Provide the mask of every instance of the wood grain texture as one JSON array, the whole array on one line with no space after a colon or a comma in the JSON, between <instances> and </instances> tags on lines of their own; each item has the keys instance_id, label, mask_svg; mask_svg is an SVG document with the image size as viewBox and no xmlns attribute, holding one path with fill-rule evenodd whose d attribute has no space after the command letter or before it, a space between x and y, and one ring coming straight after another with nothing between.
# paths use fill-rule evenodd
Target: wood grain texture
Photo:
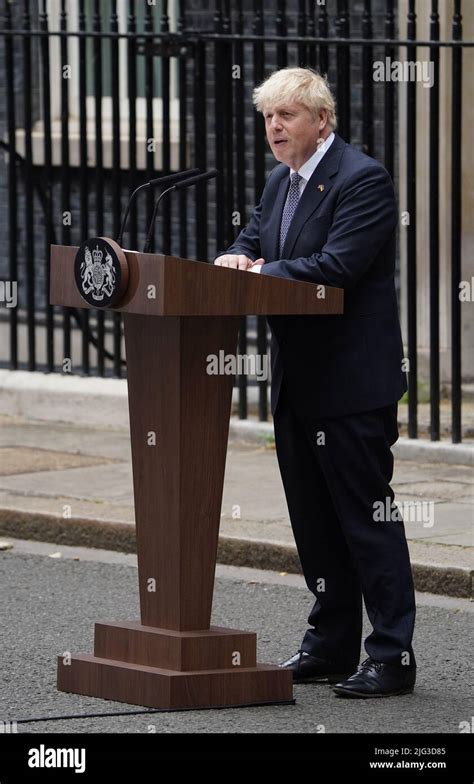
<instances>
[{"instance_id":1,"label":"wood grain texture","mask_svg":"<svg viewBox=\"0 0 474 784\"><path fill-rule=\"evenodd\" d=\"M173 631L144 626L137 622L96 622L95 627L94 653L96 657L180 671L227 669L234 667L237 661L242 668L256 667L256 634L222 627L212 627L208 630L185 632Z\"/></svg>"},{"instance_id":2,"label":"wood grain texture","mask_svg":"<svg viewBox=\"0 0 474 784\"><path fill-rule=\"evenodd\" d=\"M123 299L113 310L122 312L149 315L211 316L295 314L319 315L338 314L343 313L343 290L335 287L324 287L325 298L320 298L322 290L314 284L294 281L232 269L190 260L155 254L144 254L125 251L129 269L129 284ZM77 247L51 245L51 273L50 300L51 304L79 307L88 307L77 289L74 279L74 263ZM149 296L156 293L156 297Z\"/></svg>"},{"instance_id":3,"label":"wood grain texture","mask_svg":"<svg viewBox=\"0 0 474 784\"><path fill-rule=\"evenodd\" d=\"M239 668L201 672L178 672L97 658L86 654L73 655L70 664L64 664L62 657L58 657L58 688L63 691L149 707L168 709L185 709L247 705L263 703L293 702L292 679L291 672L273 665L261 664L249 669Z\"/></svg>"},{"instance_id":4,"label":"wood grain texture","mask_svg":"<svg viewBox=\"0 0 474 784\"><path fill-rule=\"evenodd\" d=\"M140 594L141 620L144 625L180 630L209 629L232 393L233 376L207 374L208 355L223 351L234 354L237 346L238 318L211 317L207 318L152 317L124 314L124 321L128 376L129 403ZM149 445L154 436L156 443Z\"/></svg>"}]
</instances>

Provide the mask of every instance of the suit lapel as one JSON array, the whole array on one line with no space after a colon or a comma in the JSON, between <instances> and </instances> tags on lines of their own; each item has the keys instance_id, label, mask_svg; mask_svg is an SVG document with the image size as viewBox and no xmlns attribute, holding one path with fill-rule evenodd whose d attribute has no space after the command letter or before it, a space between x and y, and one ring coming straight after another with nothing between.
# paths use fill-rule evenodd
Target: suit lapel
<instances>
[{"instance_id":1,"label":"suit lapel","mask_svg":"<svg viewBox=\"0 0 474 784\"><path fill-rule=\"evenodd\" d=\"M275 210L280 219L278 226L276 253L275 258L290 258L298 236L305 223L316 209L320 206L332 186L331 179L338 170L340 160L345 144L337 134L329 149L325 154L308 181L301 197L287 233L281 256L279 252L279 230L284 202L289 185L289 178L285 178L279 189L277 200L283 190L284 194L282 206L275 204Z\"/></svg>"}]
</instances>

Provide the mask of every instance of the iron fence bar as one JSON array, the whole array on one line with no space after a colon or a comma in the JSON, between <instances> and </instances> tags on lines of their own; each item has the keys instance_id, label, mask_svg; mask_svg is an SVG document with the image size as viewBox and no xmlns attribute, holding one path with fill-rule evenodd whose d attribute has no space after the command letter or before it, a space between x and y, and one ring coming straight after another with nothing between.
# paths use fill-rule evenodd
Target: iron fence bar
<instances>
[{"instance_id":1,"label":"iron fence bar","mask_svg":"<svg viewBox=\"0 0 474 784\"><path fill-rule=\"evenodd\" d=\"M319 38L315 38L315 42L319 43L319 67L322 74L327 74L329 66L329 51L327 43L329 39L328 33L329 29L328 13L325 5L318 7L318 26Z\"/></svg>"},{"instance_id":2,"label":"iron fence bar","mask_svg":"<svg viewBox=\"0 0 474 784\"><path fill-rule=\"evenodd\" d=\"M305 11L305 24L307 32L307 38L310 38L306 45L306 61L308 65L314 69L317 64L317 48L311 39L315 38L316 26L315 12L316 6L312 0L307 0ZM304 36L304 29L302 32L298 31L298 34Z\"/></svg>"},{"instance_id":3,"label":"iron fence bar","mask_svg":"<svg viewBox=\"0 0 474 784\"><path fill-rule=\"evenodd\" d=\"M225 166L225 115L224 94L227 89L219 89L218 85L222 84L222 78L226 76L222 41L218 39L214 43L214 63L215 115L216 119L215 130L215 155L216 167L220 174L216 179L215 190L219 214L215 219L216 244L218 252L226 247L226 234L225 225L227 221L224 184L226 171ZM215 6L214 25L217 32L223 31L223 21L222 0L216 0Z\"/></svg>"},{"instance_id":4,"label":"iron fence bar","mask_svg":"<svg viewBox=\"0 0 474 784\"><path fill-rule=\"evenodd\" d=\"M303 39L307 23L306 14L306 0L298 0L297 13L297 35ZM305 64L307 55L306 48L307 50L307 44L302 41L297 46L298 65L301 66Z\"/></svg>"},{"instance_id":5,"label":"iron fence bar","mask_svg":"<svg viewBox=\"0 0 474 784\"><path fill-rule=\"evenodd\" d=\"M372 67L373 59L373 47L365 46L362 51L362 149L369 156L373 156L374 138L373 109L373 98L374 100L373 88L374 84ZM369 40L372 38L373 30L371 0L364 0L364 9L362 19L362 27L363 37Z\"/></svg>"},{"instance_id":6,"label":"iron fence bar","mask_svg":"<svg viewBox=\"0 0 474 784\"><path fill-rule=\"evenodd\" d=\"M65 245L71 245L71 200L69 170L70 165L69 144L69 78L65 78L69 69L68 38L64 35L60 40L60 57L61 65L60 69L61 111L61 196L62 230L61 243ZM63 356L72 360L71 341L71 313L69 308L63 308ZM60 27L63 31L67 29L67 21L66 0L61 0Z\"/></svg>"},{"instance_id":7,"label":"iron fence bar","mask_svg":"<svg viewBox=\"0 0 474 784\"><path fill-rule=\"evenodd\" d=\"M254 112L254 203L259 203L265 182L265 124L261 113ZM253 49L253 84L258 84L263 80L264 74L265 37L263 0L254 0L254 31L258 34L255 38ZM267 352L266 318L259 316L256 321L257 325L257 335L256 348L257 354L264 356ZM258 381L258 388L259 392L258 403L259 420L266 421L268 416L267 381Z\"/></svg>"},{"instance_id":8,"label":"iron fence bar","mask_svg":"<svg viewBox=\"0 0 474 784\"><path fill-rule=\"evenodd\" d=\"M88 185L87 140L87 117L86 94L86 39L82 36L79 40L79 131L80 140L79 151L80 160L79 171L80 213L80 243L86 240L89 234ZM82 313L82 372L87 375L90 371L90 346L88 338L90 313L85 308ZM79 0L78 11L78 23L79 31L84 32L86 28L85 7L85 0Z\"/></svg>"},{"instance_id":9,"label":"iron fence bar","mask_svg":"<svg viewBox=\"0 0 474 784\"><path fill-rule=\"evenodd\" d=\"M458 48L452 52L452 101L451 124L452 129L451 156L451 391L452 413L452 441L457 444L462 438L461 415L461 349L462 341L461 318L461 304L459 294L459 286L461 278L461 236L462 214L462 176L461 172L462 162L462 49ZM461 0L455 0L452 24L452 36L458 40L462 38Z\"/></svg>"},{"instance_id":10,"label":"iron fence bar","mask_svg":"<svg viewBox=\"0 0 474 784\"><path fill-rule=\"evenodd\" d=\"M430 341L430 437L432 441L440 439L440 374L439 351L439 49L430 49L430 59L433 63L434 76L434 82L430 90L429 127L429 319ZM440 31L438 5L438 0L432 0L430 20L430 34L433 40L438 40Z\"/></svg>"},{"instance_id":11,"label":"iron fence bar","mask_svg":"<svg viewBox=\"0 0 474 784\"><path fill-rule=\"evenodd\" d=\"M50 109L51 103L49 75L50 74L49 43L48 38L41 38L40 43L40 51L41 59L40 64L42 88L42 107L44 131L43 145L44 159L44 184L46 196L45 207L45 258L48 259L52 242L53 207L52 170L51 113ZM46 263L45 278L45 288L46 340L46 365L50 373L54 370L54 317L53 308L49 302L50 276L50 266ZM39 23L42 29L48 30L48 20L46 0L42 1L40 9Z\"/></svg>"},{"instance_id":12,"label":"iron fence bar","mask_svg":"<svg viewBox=\"0 0 474 784\"><path fill-rule=\"evenodd\" d=\"M36 344L35 315L36 311L35 294L36 275L35 270L34 213L33 192L26 186L25 190L24 201L25 228L24 243L26 255L26 287L27 321L28 368L31 372L36 369ZM33 175L32 129L32 121L31 40L25 35L22 48L23 58L23 120L25 139L25 159L26 181L32 183ZM26 31L30 26L30 5L29 0L23 0L23 20Z\"/></svg>"},{"instance_id":13,"label":"iron fence bar","mask_svg":"<svg viewBox=\"0 0 474 784\"><path fill-rule=\"evenodd\" d=\"M94 92L94 98L95 116L94 120L95 134L95 200L96 236L102 236L104 232L104 189L103 180L104 176L103 163L102 122L102 102L103 94L102 71L102 38L98 37L93 40ZM101 310L97 310L97 371L100 376L105 376L105 313ZM100 32L102 28L102 21L100 11L100 0L94 0L94 6L93 27L96 32Z\"/></svg>"},{"instance_id":14,"label":"iron fence bar","mask_svg":"<svg viewBox=\"0 0 474 784\"><path fill-rule=\"evenodd\" d=\"M228 88L223 91L223 106L222 129L224 144L224 156L225 168L220 177L225 182L224 191L224 244L226 248L234 240L234 232L232 220L232 215L234 207L234 191L235 185L233 161L234 155L234 142L232 132L232 112L235 81L232 71L232 46L226 46L223 50L223 70ZM231 21L230 0L224 0L223 27L224 31L231 31Z\"/></svg>"},{"instance_id":15,"label":"iron fence bar","mask_svg":"<svg viewBox=\"0 0 474 784\"><path fill-rule=\"evenodd\" d=\"M406 226L407 293L407 317L409 366L408 381L408 434L410 438L417 438L418 432L418 397L417 382L418 378L417 345L417 224L416 216L417 203L417 183L416 178L417 156L416 146L417 116L416 86L414 82L407 82L407 91L406 137L407 141L407 209L410 223ZM415 41L416 37L416 23L415 0L409 0L407 23L407 35ZM416 59L416 46L414 42L407 52L408 58Z\"/></svg>"},{"instance_id":16,"label":"iron fence bar","mask_svg":"<svg viewBox=\"0 0 474 784\"><path fill-rule=\"evenodd\" d=\"M234 131L236 142L235 150L236 192L236 204L239 217L238 231L242 228L242 219L245 215L246 209L245 189L246 185L246 173L245 158L246 148L245 105L244 83L245 79L245 71L244 44L240 37L243 31L243 21L242 0L239 0L237 8L236 29L237 36L233 45L233 62L239 66L240 70L239 78L235 80L234 91ZM244 420L247 416L247 377L243 374L237 374L236 381L238 392L238 417ZM238 352L242 355L247 355L247 316L242 316L239 323Z\"/></svg>"},{"instance_id":17,"label":"iron fence bar","mask_svg":"<svg viewBox=\"0 0 474 784\"><path fill-rule=\"evenodd\" d=\"M154 179L154 146L153 144L154 132L153 103L154 91L153 54L150 44L152 40L147 40L145 48L145 94L146 116L146 180ZM146 191L146 226L148 227L152 217L154 206L154 195L151 188ZM152 11L152 7L147 4L145 8L144 29L144 33L154 33L154 25ZM154 250L154 239L153 237L151 249Z\"/></svg>"},{"instance_id":18,"label":"iron fence bar","mask_svg":"<svg viewBox=\"0 0 474 784\"><path fill-rule=\"evenodd\" d=\"M351 138L351 120L350 113L351 109L350 92L351 87L350 74L350 58L347 40L345 46L341 46L337 51L337 100L339 116L340 134L345 141L350 142ZM338 32L341 39L349 39L350 27L347 0L337 0L337 14L336 23Z\"/></svg>"},{"instance_id":19,"label":"iron fence bar","mask_svg":"<svg viewBox=\"0 0 474 784\"><path fill-rule=\"evenodd\" d=\"M162 136L161 141L162 157L161 170L164 175L169 174L171 169L170 150L170 59L167 53L163 52L161 56L161 81L162 103ZM163 253L167 254L171 253L171 198L164 198L162 205L162 227L160 249ZM168 0L162 0L161 27L160 32L164 35L169 35Z\"/></svg>"},{"instance_id":20,"label":"iron fence bar","mask_svg":"<svg viewBox=\"0 0 474 784\"><path fill-rule=\"evenodd\" d=\"M137 166L137 115L136 110L137 88L137 63L136 36L128 40L127 52L128 100L128 118L129 140L128 148L129 160L129 187L128 198L138 185ZM138 251L138 217L137 204L135 200L130 209L129 220L129 240L130 248ZM129 0L127 27L130 33L136 34L135 0Z\"/></svg>"},{"instance_id":21,"label":"iron fence bar","mask_svg":"<svg viewBox=\"0 0 474 784\"><path fill-rule=\"evenodd\" d=\"M395 173L395 165L394 161L395 151L394 137L395 133L394 127L396 94L394 82L390 81L385 83L384 98L384 161L385 167L393 180ZM395 23L394 0L387 0L386 7L386 13L384 21L384 27L387 39L391 39L395 37ZM387 44L384 48L385 57L393 61L395 58L395 47Z\"/></svg>"},{"instance_id":22,"label":"iron fence bar","mask_svg":"<svg viewBox=\"0 0 474 784\"><path fill-rule=\"evenodd\" d=\"M179 116L179 166L180 170L188 169L187 138L187 130L188 126L187 119L188 106L187 95L188 91L187 86L187 62L184 57L180 57L178 61ZM184 188L179 191L178 196L179 224L180 229L179 244L179 252L181 257L188 258L188 189ZM179 14L177 27L178 35L184 37L186 29L186 10L184 0L179 0Z\"/></svg>"},{"instance_id":23,"label":"iron fence bar","mask_svg":"<svg viewBox=\"0 0 474 784\"><path fill-rule=\"evenodd\" d=\"M111 86L112 98L112 202L113 224L113 235L116 239L120 233L121 213L121 173L120 164L121 160L120 145L120 82L119 59L119 39L111 39L111 68L114 75ZM113 318L114 373L117 377L121 377L122 373L121 350L122 338L122 319L120 313L114 312ZM111 9L110 25L113 32L118 31L117 0L112 0Z\"/></svg>"},{"instance_id":24,"label":"iron fence bar","mask_svg":"<svg viewBox=\"0 0 474 784\"><path fill-rule=\"evenodd\" d=\"M287 67L287 43L289 40L287 36L286 13L286 0L277 0L276 23L276 34L275 39L277 42L276 60L278 69Z\"/></svg>"},{"instance_id":25,"label":"iron fence bar","mask_svg":"<svg viewBox=\"0 0 474 784\"><path fill-rule=\"evenodd\" d=\"M194 115L194 140L200 140L207 137L207 119L206 100L207 96L206 85L206 45L204 41L199 41L194 48L195 68ZM194 192L196 232L196 260L206 260L208 256L208 215L207 200L198 198ZM204 171L207 167L207 152L205 144L200 144L195 142L195 154L196 166Z\"/></svg>"},{"instance_id":26,"label":"iron fence bar","mask_svg":"<svg viewBox=\"0 0 474 784\"><path fill-rule=\"evenodd\" d=\"M16 112L14 86L14 37L7 37L5 44L5 61L7 104L7 127L9 151L8 156L9 243L9 276L12 283L16 281L18 290L18 226L17 199L16 144ZM18 369L18 308L10 308L9 319L9 339L10 361L12 369ZM5 3L5 31L12 27L11 3Z\"/></svg>"}]
</instances>

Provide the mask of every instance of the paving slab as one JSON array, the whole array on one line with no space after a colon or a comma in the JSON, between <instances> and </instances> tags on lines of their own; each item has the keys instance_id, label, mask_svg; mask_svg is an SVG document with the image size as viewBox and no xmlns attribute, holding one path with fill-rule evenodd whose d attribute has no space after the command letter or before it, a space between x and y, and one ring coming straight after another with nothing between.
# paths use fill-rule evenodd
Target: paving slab
<instances>
[{"instance_id":1,"label":"paving slab","mask_svg":"<svg viewBox=\"0 0 474 784\"><path fill-rule=\"evenodd\" d=\"M3 415L0 419L0 535L133 552L135 544L132 473L128 430L33 422ZM393 486L404 516L411 557L418 588L449 595L472 596L474 478L471 466L396 459ZM274 446L270 437L266 443L244 442L231 438L228 449L221 518L219 557L222 563L295 572L300 571Z\"/></svg>"}]
</instances>

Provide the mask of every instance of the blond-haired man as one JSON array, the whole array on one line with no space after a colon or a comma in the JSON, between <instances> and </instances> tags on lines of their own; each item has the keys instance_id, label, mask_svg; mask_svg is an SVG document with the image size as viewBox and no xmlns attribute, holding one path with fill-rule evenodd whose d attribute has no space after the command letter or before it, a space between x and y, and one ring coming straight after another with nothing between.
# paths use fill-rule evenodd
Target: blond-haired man
<instances>
[{"instance_id":1,"label":"blond-haired man","mask_svg":"<svg viewBox=\"0 0 474 784\"><path fill-rule=\"evenodd\" d=\"M344 316L268 317L272 335L272 406L277 454L295 539L307 584L316 599L308 619L309 625L297 654L280 665L292 670L295 682L331 682L338 697L388 697L413 691L417 672L412 646L415 613L414 590L403 523L394 504L390 485L393 469L392 445L398 439L397 404L406 387L394 278L397 208L391 179L381 164L353 148L338 136L335 103L326 79L307 68L288 68L277 71L254 90L254 106L264 114L267 140L279 164L270 172L259 204L231 247L219 255L214 263L238 269L345 289ZM364 642L368 657L358 669L362 629L362 596L373 630ZM384 520L375 512L382 508L390 511Z\"/></svg>"}]
</instances>

